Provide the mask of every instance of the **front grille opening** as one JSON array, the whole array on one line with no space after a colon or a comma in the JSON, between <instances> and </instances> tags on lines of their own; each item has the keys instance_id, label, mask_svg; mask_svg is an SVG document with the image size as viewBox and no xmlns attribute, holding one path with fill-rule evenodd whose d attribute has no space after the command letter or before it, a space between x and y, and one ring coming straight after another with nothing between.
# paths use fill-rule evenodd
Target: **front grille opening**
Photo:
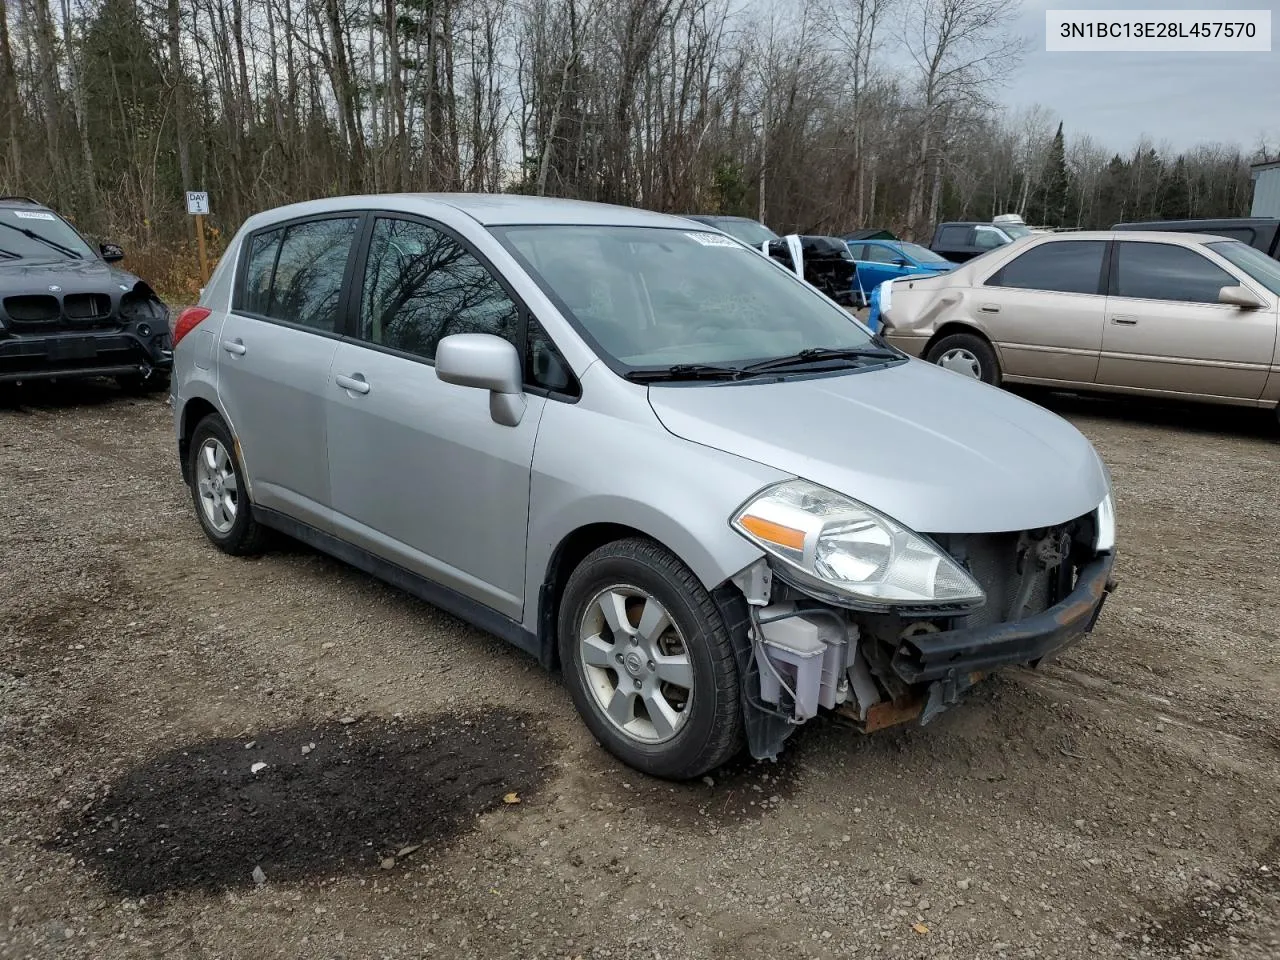
<instances>
[{"instance_id":1,"label":"front grille opening","mask_svg":"<svg viewBox=\"0 0 1280 960\"><path fill-rule=\"evenodd\" d=\"M111 298L105 294L91 293L81 294L69 294L64 298L63 303L67 316L72 319L98 319L107 316L111 310Z\"/></svg>"},{"instance_id":2,"label":"front grille opening","mask_svg":"<svg viewBox=\"0 0 1280 960\"><path fill-rule=\"evenodd\" d=\"M4 298L4 309L11 319L20 322L51 322L60 319L60 306L56 297L46 294L42 295L17 295Z\"/></svg>"}]
</instances>

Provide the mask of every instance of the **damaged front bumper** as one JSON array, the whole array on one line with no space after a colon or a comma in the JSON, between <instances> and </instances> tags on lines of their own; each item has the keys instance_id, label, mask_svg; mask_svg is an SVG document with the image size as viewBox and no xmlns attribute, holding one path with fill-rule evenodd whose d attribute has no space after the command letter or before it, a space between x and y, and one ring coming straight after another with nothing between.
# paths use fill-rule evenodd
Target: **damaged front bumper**
<instances>
[{"instance_id":1,"label":"damaged front bumper","mask_svg":"<svg viewBox=\"0 0 1280 960\"><path fill-rule=\"evenodd\" d=\"M156 373L166 374L172 367L172 354L167 327L141 335L135 330L69 332L0 336L0 382L20 382L47 379L63 379L128 375L146 377Z\"/></svg>"},{"instance_id":2,"label":"damaged front bumper","mask_svg":"<svg viewBox=\"0 0 1280 960\"><path fill-rule=\"evenodd\" d=\"M999 667L1014 665L1035 665L1078 640L1093 629L1107 596L1115 587L1111 577L1114 561L1114 554L1101 554L1082 569L1072 593L1059 603L1040 613L1017 622L915 635L904 638L892 661L893 671L908 684L953 678L962 673L986 672Z\"/></svg>"},{"instance_id":3,"label":"damaged front bumper","mask_svg":"<svg viewBox=\"0 0 1280 960\"><path fill-rule=\"evenodd\" d=\"M748 745L756 758L774 758L795 728L818 714L820 708L832 710L866 733L911 722L928 723L993 670L1011 666L1037 667L1093 630L1106 599L1115 586L1112 576L1114 553L1096 554L1077 566L1070 593L1040 612L1009 622L945 629L949 621L905 621L897 616L875 616L830 605L775 582L765 560L734 580L749 605L751 631L737 658L742 672Z\"/></svg>"}]
</instances>

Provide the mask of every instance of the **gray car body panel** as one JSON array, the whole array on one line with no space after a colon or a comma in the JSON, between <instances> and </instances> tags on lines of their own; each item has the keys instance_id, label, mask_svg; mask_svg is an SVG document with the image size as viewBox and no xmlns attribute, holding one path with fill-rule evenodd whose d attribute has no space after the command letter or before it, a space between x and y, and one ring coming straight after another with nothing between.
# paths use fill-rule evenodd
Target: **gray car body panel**
<instances>
[{"instance_id":1,"label":"gray car body panel","mask_svg":"<svg viewBox=\"0 0 1280 960\"><path fill-rule=\"evenodd\" d=\"M767 485L789 478L789 474L753 461L677 437L664 427L645 400L646 388L621 380L602 364L594 364L582 379L582 400L575 404L549 402L544 413L533 462L526 581L526 611L537 611L536 600L556 548L573 532L599 523L630 527L665 545L683 561L706 587L714 587L763 556L761 550L731 530L729 521L736 506Z\"/></svg>"},{"instance_id":2,"label":"gray car body panel","mask_svg":"<svg viewBox=\"0 0 1280 960\"><path fill-rule=\"evenodd\" d=\"M764 554L732 529L728 519L743 502L770 484L800 475L859 499L924 532L1009 530L1056 523L1095 509L1108 490L1104 469L1087 441L1065 421L1020 399L919 362L832 377L648 387L628 382L609 369L487 227L516 223L638 225L690 229L689 220L620 207L522 197L448 194L342 197L288 206L249 218L232 241L200 301L215 312L176 348L173 402L180 440L187 404L198 397L220 411L241 443L245 479L255 503L271 498L277 509L483 605L538 636L541 592L557 548L575 532L596 524L618 524L650 536L677 554L707 588L725 582ZM285 349L229 311L241 244L248 234L277 222L349 210L397 212L432 219L452 229L490 261L545 329L582 385L577 402L536 397L515 429L488 420L485 391L439 382L430 363L414 363L424 393L467 414L475 456L461 461L456 477L437 470L430 482L446 484L434 505L426 482L413 507L470 515L399 526L350 521L373 505L318 503L332 496L332 463L358 425L321 413L324 425L302 424L313 453L329 459L321 487L315 478L266 479L286 471L267 437L257 437L262 410L227 396L240 388L221 373L255 351L246 334L271 345L256 353ZM356 341L310 334L266 321L252 322L317 340L309 374L294 360L280 388L297 402L288 409L355 403L332 379L361 371L329 368L335 356L395 377L389 366ZM508 497L519 487L522 460L530 465L524 503L479 504L475 473L487 458L514 468L499 485ZM362 478L421 465L426 448L413 454L388 449L384 463L361 465ZM427 551L423 536L458 538L490 525L503 535ZM461 419L429 442L444 450L463 436ZM246 341L247 354L234 357L221 347L232 332ZM474 552L508 551L511 555L494 564ZM397 499L416 492L400 483Z\"/></svg>"}]
</instances>

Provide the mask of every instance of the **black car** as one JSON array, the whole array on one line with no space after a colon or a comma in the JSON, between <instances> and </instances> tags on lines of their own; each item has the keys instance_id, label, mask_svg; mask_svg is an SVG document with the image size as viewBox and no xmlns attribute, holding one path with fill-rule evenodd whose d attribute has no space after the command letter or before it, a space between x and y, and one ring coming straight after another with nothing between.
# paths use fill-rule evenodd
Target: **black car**
<instances>
[{"instance_id":1,"label":"black car","mask_svg":"<svg viewBox=\"0 0 1280 960\"><path fill-rule=\"evenodd\" d=\"M1203 233L1239 240L1280 261L1280 218L1250 218L1230 218L1119 223L1112 226L1111 230L1120 231L1138 230Z\"/></svg>"},{"instance_id":2,"label":"black car","mask_svg":"<svg viewBox=\"0 0 1280 960\"><path fill-rule=\"evenodd\" d=\"M804 279L838 303L860 305L856 277L856 264L845 242L835 237L815 235L802 235L798 237ZM757 221L745 217L714 215L682 215L684 218L713 227L740 241L764 252L766 243L768 255L790 269L796 269L791 249L787 240Z\"/></svg>"},{"instance_id":3,"label":"black car","mask_svg":"<svg viewBox=\"0 0 1280 960\"><path fill-rule=\"evenodd\" d=\"M117 245L105 244L95 250L74 227L49 208L30 198L0 197L0 384L39 380L113 376L125 389L137 392L157 391L167 388L172 357L167 307L145 282L114 265L125 255Z\"/></svg>"}]
</instances>

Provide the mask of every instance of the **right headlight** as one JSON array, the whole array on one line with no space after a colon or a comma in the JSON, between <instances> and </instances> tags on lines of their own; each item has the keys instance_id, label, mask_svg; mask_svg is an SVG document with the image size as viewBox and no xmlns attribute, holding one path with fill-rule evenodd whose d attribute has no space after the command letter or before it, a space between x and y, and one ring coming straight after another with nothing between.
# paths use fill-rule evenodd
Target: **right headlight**
<instances>
[{"instance_id":1,"label":"right headlight","mask_svg":"<svg viewBox=\"0 0 1280 960\"><path fill-rule=\"evenodd\" d=\"M984 591L958 563L931 542L870 507L834 491L803 480L792 480L764 489L738 511L731 520L732 526L782 564L784 578L789 574L797 586L833 594L870 607L950 605L975 606L985 601Z\"/></svg>"}]
</instances>

